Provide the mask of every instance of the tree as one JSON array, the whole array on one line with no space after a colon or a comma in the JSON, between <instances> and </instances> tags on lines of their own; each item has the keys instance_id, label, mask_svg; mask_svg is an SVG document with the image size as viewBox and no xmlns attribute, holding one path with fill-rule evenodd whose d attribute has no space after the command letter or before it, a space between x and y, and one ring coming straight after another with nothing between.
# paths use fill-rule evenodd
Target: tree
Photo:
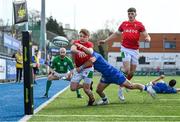
<instances>
[{"instance_id":1,"label":"tree","mask_svg":"<svg viewBox=\"0 0 180 122\"><path fill-rule=\"evenodd\" d=\"M40 18L41 20L40 16L40 12L37 10L33 10L35 9L29 11L29 30L32 30L32 33L31 33L33 45L39 45L40 43L40 39L39 41L40 37Z\"/></svg>"},{"instance_id":2,"label":"tree","mask_svg":"<svg viewBox=\"0 0 180 122\"><path fill-rule=\"evenodd\" d=\"M38 23L40 20L40 12L37 10L30 10L29 13L29 24L31 29L32 27L32 30L37 29L37 26L41 25ZM38 29L39 29L39 28L38 27Z\"/></svg>"},{"instance_id":3,"label":"tree","mask_svg":"<svg viewBox=\"0 0 180 122\"><path fill-rule=\"evenodd\" d=\"M112 34L112 32L108 29L101 29L96 32L93 32L91 36L91 41L94 43L95 47L94 46L95 50L96 50L103 55L103 53L106 57L107 55L108 46L107 45L103 45L99 48L97 44L97 41L100 40L107 39L105 38L110 37L108 36Z\"/></svg>"},{"instance_id":4,"label":"tree","mask_svg":"<svg viewBox=\"0 0 180 122\"><path fill-rule=\"evenodd\" d=\"M110 20L107 20L104 26L105 28L106 29L101 29L96 32L92 33L91 37L91 41L94 42L95 47L95 51L96 50L103 55L107 56L108 50L108 45L104 45L106 44L99 46L96 44L95 43L99 40L103 40L110 36L116 29L118 25L118 21L117 23L114 19Z\"/></svg>"},{"instance_id":5,"label":"tree","mask_svg":"<svg viewBox=\"0 0 180 122\"><path fill-rule=\"evenodd\" d=\"M54 18L51 16L47 19L47 22L46 27L48 31L58 34L59 36L63 36L66 37L65 32L64 34L64 30L62 26L58 24L56 19L52 19Z\"/></svg>"},{"instance_id":6,"label":"tree","mask_svg":"<svg viewBox=\"0 0 180 122\"><path fill-rule=\"evenodd\" d=\"M106 20L105 25L104 25L107 30L108 28L111 32L115 32L113 31L117 30L117 28L119 24L119 22L118 22L113 19L111 20Z\"/></svg>"}]
</instances>

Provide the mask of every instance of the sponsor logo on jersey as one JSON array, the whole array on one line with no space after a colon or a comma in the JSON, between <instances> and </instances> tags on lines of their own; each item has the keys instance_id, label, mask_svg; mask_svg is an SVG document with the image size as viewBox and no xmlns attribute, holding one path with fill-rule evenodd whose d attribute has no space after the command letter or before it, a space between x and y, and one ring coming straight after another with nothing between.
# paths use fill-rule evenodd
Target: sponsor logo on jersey
<instances>
[{"instance_id":1,"label":"sponsor logo on jersey","mask_svg":"<svg viewBox=\"0 0 180 122\"><path fill-rule=\"evenodd\" d=\"M131 33L138 33L138 31L137 30L127 29L125 30L124 31L124 32Z\"/></svg>"}]
</instances>

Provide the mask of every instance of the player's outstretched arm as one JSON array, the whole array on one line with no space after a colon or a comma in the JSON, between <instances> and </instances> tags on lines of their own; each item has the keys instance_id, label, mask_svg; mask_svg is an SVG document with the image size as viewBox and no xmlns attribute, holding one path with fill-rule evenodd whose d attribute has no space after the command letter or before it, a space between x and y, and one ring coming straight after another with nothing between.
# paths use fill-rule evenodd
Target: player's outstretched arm
<instances>
[{"instance_id":1,"label":"player's outstretched arm","mask_svg":"<svg viewBox=\"0 0 180 122\"><path fill-rule=\"evenodd\" d=\"M81 57L85 57L86 55L86 53L77 49L77 47L74 43L71 47L71 52L74 54L78 54L80 58Z\"/></svg>"},{"instance_id":2,"label":"player's outstretched arm","mask_svg":"<svg viewBox=\"0 0 180 122\"><path fill-rule=\"evenodd\" d=\"M100 40L98 41L98 45L101 44L103 44L108 41L115 40L122 34L120 33L122 32L118 31L112 34L104 40Z\"/></svg>"},{"instance_id":3,"label":"player's outstretched arm","mask_svg":"<svg viewBox=\"0 0 180 122\"><path fill-rule=\"evenodd\" d=\"M154 84L165 77L166 76L162 75L157 78L151 81L153 84Z\"/></svg>"},{"instance_id":4,"label":"player's outstretched arm","mask_svg":"<svg viewBox=\"0 0 180 122\"><path fill-rule=\"evenodd\" d=\"M149 41L150 43L151 39L151 38L149 34L145 31L143 32L142 33L144 37L145 41Z\"/></svg>"},{"instance_id":5,"label":"player's outstretched arm","mask_svg":"<svg viewBox=\"0 0 180 122\"><path fill-rule=\"evenodd\" d=\"M56 71L52 68L49 66L49 71L52 73L56 73Z\"/></svg>"},{"instance_id":6,"label":"player's outstretched arm","mask_svg":"<svg viewBox=\"0 0 180 122\"><path fill-rule=\"evenodd\" d=\"M77 50L77 46L73 44L71 47L71 52L75 54L79 53L81 51Z\"/></svg>"},{"instance_id":7,"label":"player's outstretched arm","mask_svg":"<svg viewBox=\"0 0 180 122\"><path fill-rule=\"evenodd\" d=\"M83 50L86 54L91 55L93 53L93 49L92 48L88 48L80 44L75 43L74 45L78 47Z\"/></svg>"}]
</instances>

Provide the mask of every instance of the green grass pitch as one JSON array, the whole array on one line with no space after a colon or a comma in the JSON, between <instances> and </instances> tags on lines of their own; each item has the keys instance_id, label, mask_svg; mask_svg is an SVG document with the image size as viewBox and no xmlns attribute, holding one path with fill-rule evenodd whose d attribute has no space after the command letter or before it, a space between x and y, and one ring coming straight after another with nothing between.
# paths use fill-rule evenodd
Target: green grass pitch
<instances>
[{"instance_id":1,"label":"green grass pitch","mask_svg":"<svg viewBox=\"0 0 180 122\"><path fill-rule=\"evenodd\" d=\"M105 91L106 95L107 95L110 102L110 105L93 106L87 107L86 105L88 99L81 89L81 93L85 96L81 99L76 98L76 93L70 91L70 88L58 96L54 101L49 104L44 108L33 116L29 121L86 121L180 121L180 97L179 93L177 94L158 94L156 99L152 99L149 94L145 92L141 92L137 90L129 90L127 93L124 89L124 94L126 99L125 102L121 102L118 98L118 86L111 84ZM137 82L145 84L157 77L149 76L137 76L132 79L132 82ZM93 93L94 93L97 102L100 98L95 92L96 86L99 80L100 76L95 76L93 80L95 82L93 87L94 87ZM177 80L177 85L175 86L180 88L180 76L168 76L163 80L167 81L173 78Z\"/></svg>"}]
</instances>

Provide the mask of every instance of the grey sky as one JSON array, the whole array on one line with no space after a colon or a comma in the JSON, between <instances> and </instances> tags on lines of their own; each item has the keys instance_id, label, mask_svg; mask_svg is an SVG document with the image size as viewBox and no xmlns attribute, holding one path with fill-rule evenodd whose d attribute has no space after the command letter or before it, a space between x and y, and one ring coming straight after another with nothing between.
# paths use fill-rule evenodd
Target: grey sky
<instances>
[{"instance_id":1,"label":"grey sky","mask_svg":"<svg viewBox=\"0 0 180 122\"><path fill-rule=\"evenodd\" d=\"M56 20L65 24L70 24L71 28L75 28L78 29L83 28L87 28L92 31L94 31L98 29L105 28L106 21L111 21L109 22L114 24L112 24L112 28L116 30L118 26L122 21L127 20L127 9L130 7L135 7L137 10L137 20L142 21L145 26L148 32L154 33L158 32L159 33L180 33L180 14L179 16L180 8L180 4L179 0L46 0L46 17L49 17L51 14ZM12 7L11 2L14 0L0 0L0 18L4 18L7 22L8 18L11 22L12 14L12 10L10 10ZM40 11L41 4L41 0L27 0L29 10L30 9L35 9ZM7 9L9 5L9 9Z\"/></svg>"}]
</instances>

